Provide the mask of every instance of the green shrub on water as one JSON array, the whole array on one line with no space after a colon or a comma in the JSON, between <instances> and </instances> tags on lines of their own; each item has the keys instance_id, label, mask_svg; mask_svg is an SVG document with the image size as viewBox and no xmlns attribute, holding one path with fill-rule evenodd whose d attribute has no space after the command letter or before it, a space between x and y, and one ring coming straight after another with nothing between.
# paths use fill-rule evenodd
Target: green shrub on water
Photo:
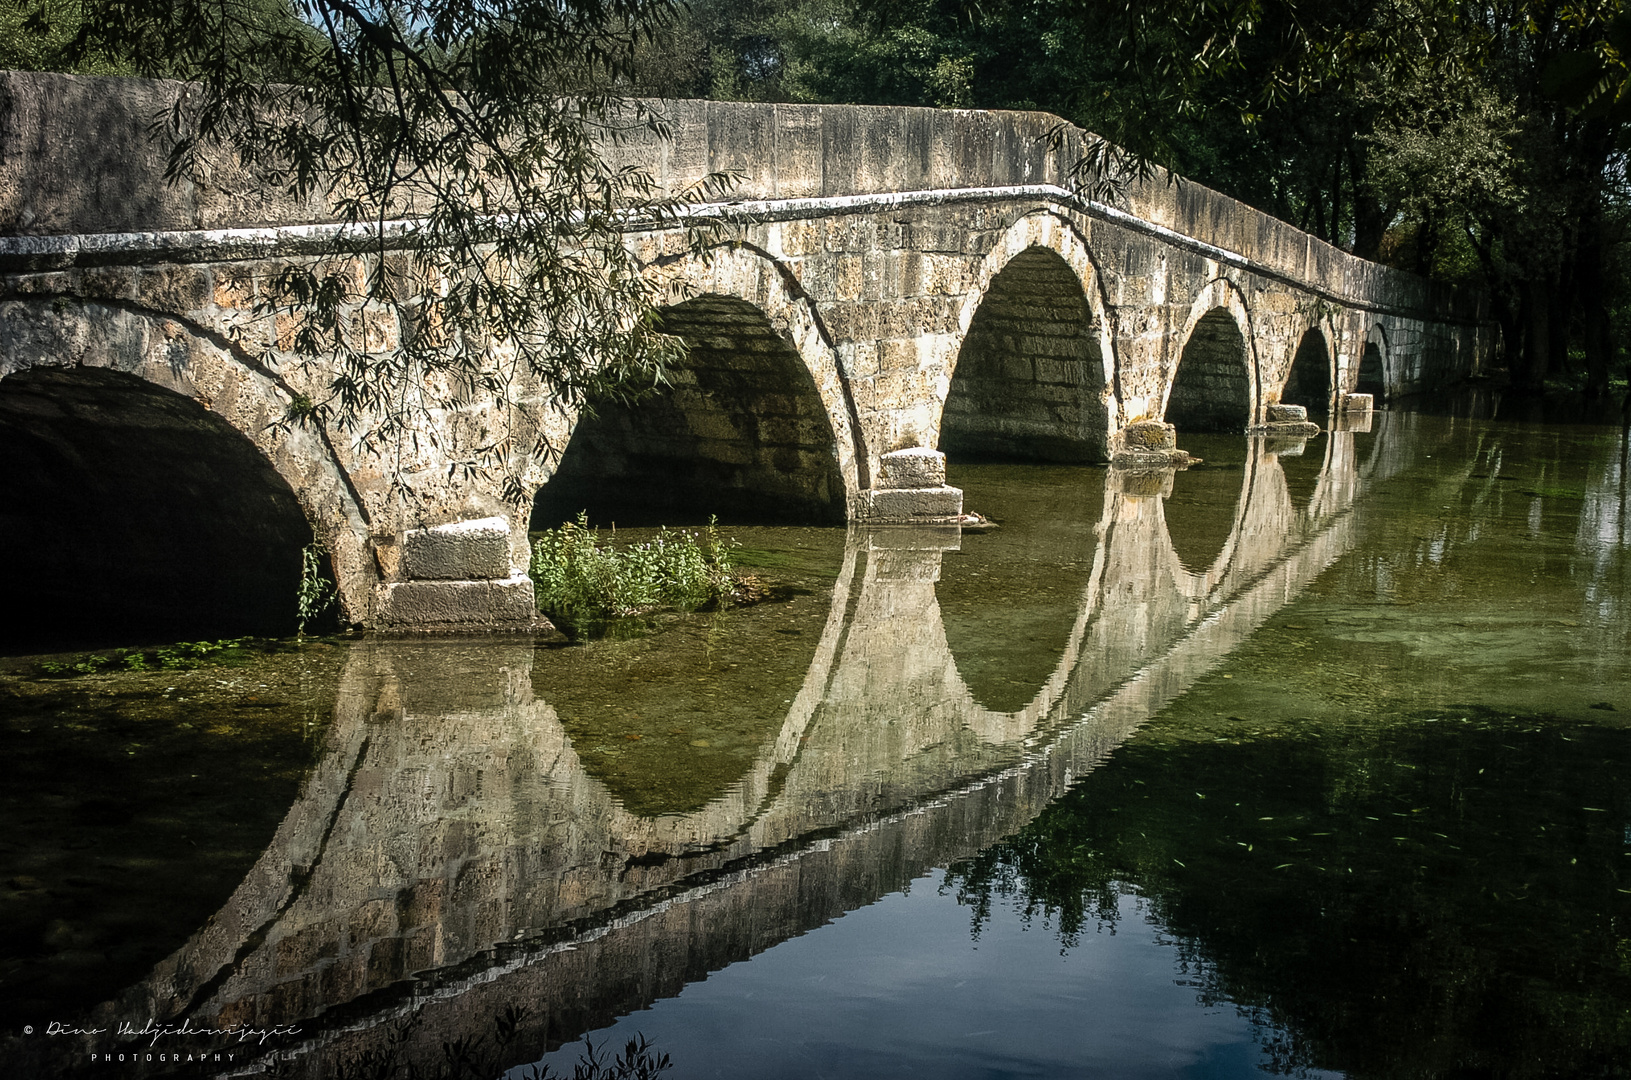
<instances>
[{"instance_id":1,"label":"green shrub on water","mask_svg":"<svg viewBox=\"0 0 1631 1080\"><path fill-rule=\"evenodd\" d=\"M535 585L538 608L570 636L588 636L601 633L616 619L667 608L689 611L730 600L735 584L730 556L735 542L722 540L713 521L700 532L660 529L655 539L625 547L600 542L598 530L588 526L587 513L580 513L576 521L537 535L533 545L530 573Z\"/></svg>"}]
</instances>

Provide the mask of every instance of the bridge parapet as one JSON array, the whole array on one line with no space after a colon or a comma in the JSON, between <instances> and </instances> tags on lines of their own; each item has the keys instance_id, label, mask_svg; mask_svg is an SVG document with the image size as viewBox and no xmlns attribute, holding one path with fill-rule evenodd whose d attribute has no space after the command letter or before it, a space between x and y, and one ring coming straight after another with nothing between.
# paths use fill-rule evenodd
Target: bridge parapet
<instances>
[{"instance_id":1,"label":"bridge parapet","mask_svg":"<svg viewBox=\"0 0 1631 1080\"><path fill-rule=\"evenodd\" d=\"M662 399L627 411L610 403L596 420L548 405L547 390L517 378L501 399L467 400L431 385L412 437L386 447L355 431L285 422L302 401L321 400L333 375L293 353L296 326L255 306L264 284L293 262L323 258L336 225L321 199L297 203L227 159L205 180L169 185L147 128L186 88L143 80L0 73L0 380L35 367L113 370L151 382L227 419L281 475L333 561L350 620L370 626L511 625L523 606L527 508L511 501L516 492L585 502L611 492L636 509L809 520L953 518L963 509L949 487L904 487L884 465L889 454L920 450L1077 462L1108 462L1163 424L1176 426L1177 444L1142 447L1177 460L1188 432L1258 428L1293 405L1330 418L1357 392L1386 398L1477 373L1494 341L1479 300L1361 260L1211 190L1157 176L1114 207L1082 199L1067 179L1089 136L1041 113L665 101L652 104L670 119L672 139L612 148L677 191L713 171L740 174L731 202L694 209L719 229L708 255L690 255L682 222L630 226L629 248L668 297L664 324L691 344L691 360ZM503 575L465 579L414 577L393 559L411 533L497 518L509 522L511 560ZM358 307L353 323L367 350L388 354L412 327L409 309ZM494 445L515 447L496 468L477 460Z\"/></svg>"}]
</instances>

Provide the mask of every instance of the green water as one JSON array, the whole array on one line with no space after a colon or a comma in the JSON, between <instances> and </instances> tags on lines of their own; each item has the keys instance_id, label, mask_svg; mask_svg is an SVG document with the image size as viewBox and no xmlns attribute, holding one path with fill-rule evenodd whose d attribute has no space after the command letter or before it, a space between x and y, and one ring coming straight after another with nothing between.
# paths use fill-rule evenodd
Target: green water
<instances>
[{"instance_id":1,"label":"green water","mask_svg":"<svg viewBox=\"0 0 1631 1080\"><path fill-rule=\"evenodd\" d=\"M0 737L8 771L0 836L0 1014L33 1026L181 1018L301 1026L254 1053L283 1053L294 1076L354 1076L386 1058L438 1076L448 1038L480 1039L480 1076L541 1060L570 1067L575 1039L650 1034L683 1076L1086 1075L1613 1076L1631 1056L1631 483L1623 431L1396 413L1295 447L1219 437L1184 439L1207 463L1176 475L1128 476L1088 467L954 466L967 505L1000 523L994 531L734 529L746 566L783 586L752 608L648 620L615 640L357 640L256 657L247 667L46 678L24 657L0 676ZM88 1055L126 1046L111 1035L47 1039L10 1032L0 1050L13 1075L95 1072Z\"/></svg>"}]
</instances>

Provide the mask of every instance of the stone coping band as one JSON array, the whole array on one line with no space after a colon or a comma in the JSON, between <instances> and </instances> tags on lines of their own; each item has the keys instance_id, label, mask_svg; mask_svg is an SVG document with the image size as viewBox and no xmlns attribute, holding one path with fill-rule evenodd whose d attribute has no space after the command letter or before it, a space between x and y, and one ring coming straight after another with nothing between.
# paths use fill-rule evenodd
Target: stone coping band
<instances>
[{"instance_id":1,"label":"stone coping band","mask_svg":"<svg viewBox=\"0 0 1631 1080\"><path fill-rule=\"evenodd\" d=\"M627 224L631 232L652 231L690 220L759 223L872 212L906 207L1035 199L1058 204L1108 222L1358 310L1405 317L1430 317L1420 310L1360 300L1097 201L1090 200L1055 184L1034 184L697 204L660 217L630 215ZM77 266L215 262L328 253L336 241L368 239L374 226L342 223L320 223L303 225L199 230L0 236L0 271L16 272L60 270ZM385 241L392 250L410 247L412 234L427 219L400 219L384 222ZM1433 321L1478 326L1480 321L1434 314Z\"/></svg>"}]
</instances>

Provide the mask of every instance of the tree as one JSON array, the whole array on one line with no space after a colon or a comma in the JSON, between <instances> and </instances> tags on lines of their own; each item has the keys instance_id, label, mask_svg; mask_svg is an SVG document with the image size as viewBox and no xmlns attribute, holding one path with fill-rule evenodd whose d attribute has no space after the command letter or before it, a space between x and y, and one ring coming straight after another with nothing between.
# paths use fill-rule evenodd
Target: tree
<instances>
[{"instance_id":1,"label":"tree","mask_svg":"<svg viewBox=\"0 0 1631 1080\"><path fill-rule=\"evenodd\" d=\"M332 369L326 395L293 403L290 422L335 422L379 447L408 438L416 415L442 404L480 394L517 407L540 387L549 404L581 408L591 397L629 395L660 384L684 345L659 332L652 292L623 242L629 222L666 220L725 183L714 177L698 192L667 194L643 167L613 165L606 151L633 136L665 135L663 119L626 95L636 53L674 19L673 0L82 0L42 0L27 21L35 40L51 43L68 66L110 56L136 73L188 80L163 127L172 144L170 177L199 172L221 151L296 200L323 200L343 225L328 258L286 264L261 311L293 320L292 351ZM392 309L403 332L384 343L367 333L370 312ZM497 468L515 450L500 438L463 464L469 469ZM507 472L511 497L525 495Z\"/></svg>"},{"instance_id":2,"label":"tree","mask_svg":"<svg viewBox=\"0 0 1631 1080\"><path fill-rule=\"evenodd\" d=\"M1620 0L1321 0L1171 0L762 0L744 5L698 0L698 9L756 13L755 49L780 59L779 80L733 82L731 95L787 95L794 100L1046 109L1102 136L1078 167L1078 180L1091 196L1114 198L1121 179L1152 174L1154 165L1207 184L1353 252L1429 276L1486 287L1493 300L1515 384L1536 392L1580 356L1588 392L1604 393L1617 356L1616 321L1631 331L1631 280L1624 272L1626 131L1631 115L1631 21ZM740 58L730 20L692 20L701 52Z\"/></svg>"}]
</instances>

